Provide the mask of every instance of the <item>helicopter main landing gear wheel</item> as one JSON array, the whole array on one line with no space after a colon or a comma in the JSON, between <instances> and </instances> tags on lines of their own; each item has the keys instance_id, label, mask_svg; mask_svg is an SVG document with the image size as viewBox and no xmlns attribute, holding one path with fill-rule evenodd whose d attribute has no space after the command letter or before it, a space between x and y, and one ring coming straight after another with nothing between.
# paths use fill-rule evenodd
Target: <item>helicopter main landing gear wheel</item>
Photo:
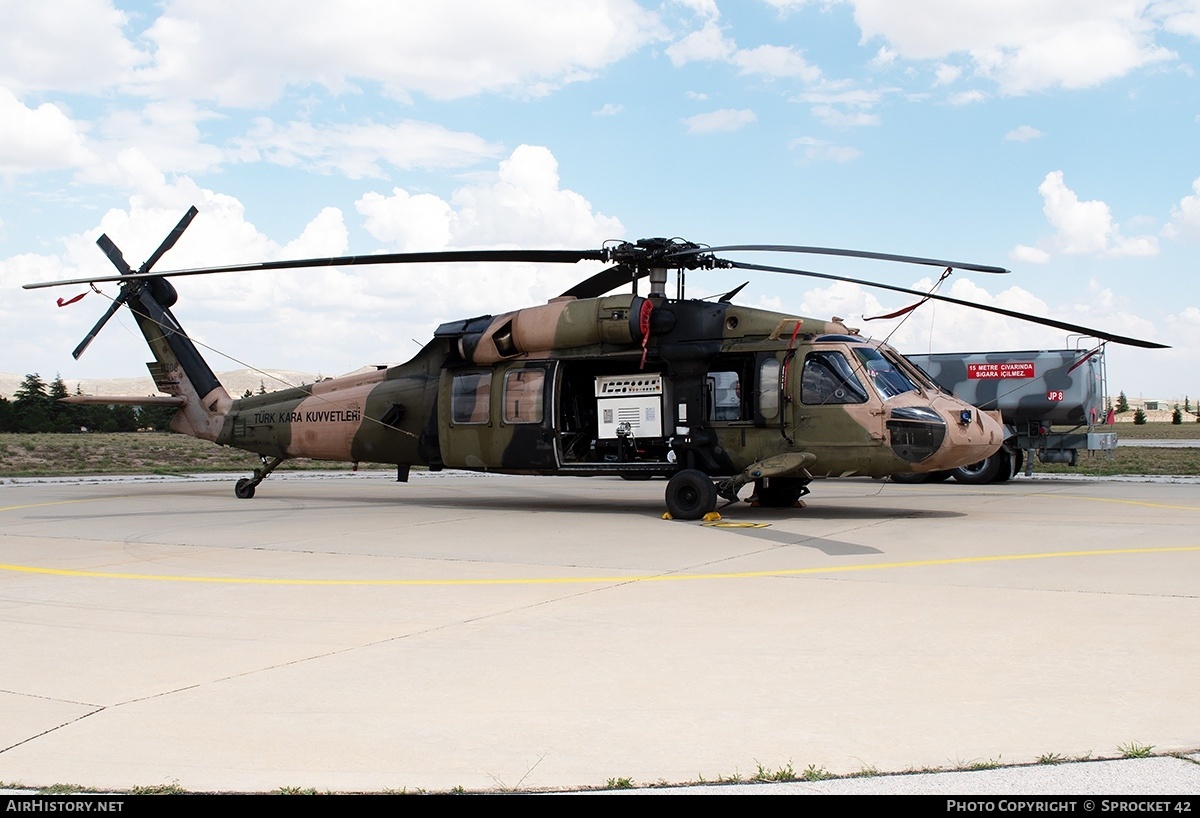
<instances>
[{"instance_id":1,"label":"helicopter main landing gear wheel","mask_svg":"<svg viewBox=\"0 0 1200 818\"><path fill-rule=\"evenodd\" d=\"M234 494L239 499L250 499L254 497L257 485L261 482L286 459L281 457L272 459L269 463L267 457L259 457L263 465L254 471L253 477L240 479L235 483Z\"/></svg>"},{"instance_id":2,"label":"helicopter main landing gear wheel","mask_svg":"<svg viewBox=\"0 0 1200 818\"><path fill-rule=\"evenodd\" d=\"M685 469L670 477L666 490L665 497L668 510L673 518L684 520L697 520L715 510L718 495L716 487L711 479L704 473L695 469Z\"/></svg>"}]
</instances>

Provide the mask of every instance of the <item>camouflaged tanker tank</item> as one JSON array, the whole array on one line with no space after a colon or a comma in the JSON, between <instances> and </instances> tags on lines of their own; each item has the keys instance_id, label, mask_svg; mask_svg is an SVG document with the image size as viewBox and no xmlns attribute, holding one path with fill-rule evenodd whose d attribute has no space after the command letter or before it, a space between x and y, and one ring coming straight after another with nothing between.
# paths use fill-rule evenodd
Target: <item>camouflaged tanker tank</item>
<instances>
[{"instance_id":1,"label":"camouflaged tanker tank","mask_svg":"<svg viewBox=\"0 0 1200 818\"><path fill-rule=\"evenodd\" d=\"M119 306L129 306L155 357L150 369L163 396L150 402L176 406L172 430L259 454L264 466L236 484L236 496L246 499L279 464L291 458L395 464L403 481L411 466L550 475L667 478L666 505L673 516L695 520L714 509L719 496L734 502L748 483L761 506L794 506L815 478L937 472L980 461L997 450L1005 436L997 418L939 390L922 371L885 344L868 341L836 319L827 321L734 305L731 293L716 302L666 297L667 270L727 266L798 272L723 261L699 246L661 238L621 244L598 251L458 251L280 262L220 268L222 272L307 266L446 261L513 261L568 262L596 258L616 263L548 303L508 313L443 323L428 344L408 363L241 399L231 399L170 311L177 297L166 276L214 272L200 269L151 274L148 269L171 246L195 214L194 208L143 267L132 272L105 235L99 243L120 271L121 290L112 307L76 351L77 356ZM811 248L729 248L831 253L944 265L943 261ZM628 295L604 295L624 283L633 284ZM649 294L637 295L638 279L650 278Z\"/></svg>"},{"instance_id":2,"label":"camouflaged tanker tank","mask_svg":"<svg viewBox=\"0 0 1200 818\"><path fill-rule=\"evenodd\" d=\"M1104 349L1085 349L929 354L908 356L908 360L922 368L941 388L982 409L999 411L1007 435L1001 450L976 463L954 469L950 473L957 481L972 484L1004 482L1024 469L1031 475L1035 458L1043 462L1077 465L1078 450L1101 451L1111 456L1117 445L1117 434L1106 423L1107 417ZM919 482L919 476L910 476L901 482Z\"/></svg>"}]
</instances>

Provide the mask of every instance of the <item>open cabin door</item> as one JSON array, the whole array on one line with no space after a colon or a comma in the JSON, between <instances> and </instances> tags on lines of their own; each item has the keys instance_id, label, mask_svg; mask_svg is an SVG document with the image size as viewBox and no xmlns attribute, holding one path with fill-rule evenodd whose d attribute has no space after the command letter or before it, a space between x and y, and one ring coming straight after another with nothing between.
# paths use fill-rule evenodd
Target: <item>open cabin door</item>
<instances>
[{"instance_id":1,"label":"open cabin door","mask_svg":"<svg viewBox=\"0 0 1200 818\"><path fill-rule=\"evenodd\" d=\"M557 466L553 421L553 388L556 363L548 361L522 361L500 366L443 370L439 384L438 421L442 462L448 467L478 470L553 471Z\"/></svg>"}]
</instances>

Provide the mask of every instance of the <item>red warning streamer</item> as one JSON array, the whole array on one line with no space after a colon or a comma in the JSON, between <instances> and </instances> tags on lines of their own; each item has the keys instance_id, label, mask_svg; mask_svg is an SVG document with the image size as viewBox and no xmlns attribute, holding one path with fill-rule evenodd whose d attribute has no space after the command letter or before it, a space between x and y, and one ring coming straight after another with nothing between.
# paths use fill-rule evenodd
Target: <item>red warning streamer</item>
<instances>
[{"instance_id":1,"label":"red warning streamer","mask_svg":"<svg viewBox=\"0 0 1200 818\"><path fill-rule=\"evenodd\" d=\"M890 319L906 315L930 300L928 296L916 303L889 314L870 317L863 317L865 321ZM952 268L947 268L931 289L929 293L933 293L947 277L953 273Z\"/></svg>"},{"instance_id":2,"label":"red warning streamer","mask_svg":"<svg viewBox=\"0 0 1200 818\"><path fill-rule=\"evenodd\" d=\"M59 298L57 300L57 307L64 307L79 301L87 295L88 291L82 293L69 299Z\"/></svg>"}]
</instances>

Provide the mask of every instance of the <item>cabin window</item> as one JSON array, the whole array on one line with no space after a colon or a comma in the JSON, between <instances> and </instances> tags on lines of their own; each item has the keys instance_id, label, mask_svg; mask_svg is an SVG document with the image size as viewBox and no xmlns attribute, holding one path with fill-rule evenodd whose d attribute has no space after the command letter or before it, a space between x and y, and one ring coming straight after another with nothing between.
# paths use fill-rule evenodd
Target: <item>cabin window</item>
<instances>
[{"instance_id":1,"label":"cabin window","mask_svg":"<svg viewBox=\"0 0 1200 818\"><path fill-rule=\"evenodd\" d=\"M774 357L763 360L759 372L758 394L759 414L766 420L774 419L778 415L780 390L780 361Z\"/></svg>"},{"instance_id":2,"label":"cabin window","mask_svg":"<svg viewBox=\"0 0 1200 818\"><path fill-rule=\"evenodd\" d=\"M809 353L805 360L802 376L801 395L801 402L808 405L849 404L865 403L868 398L868 393L854 373L847 359L840 352L830 351L815 351Z\"/></svg>"},{"instance_id":3,"label":"cabin window","mask_svg":"<svg viewBox=\"0 0 1200 818\"><path fill-rule=\"evenodd\" d=\"M916 386L875 348L856 344L852 350L866 371L870 381L884 401L903 393L916 390Z\"/></svg>"},{"instance_id":4,"label":"cabin window","mask_svg":"<svg viewBox=\"0 0 1200 818\"><path fill-rule=\"evenodd\" d=\"M451 405L453 422L459 424L484 424L490 420L490 398L491 372L468 372L454 375L452 383Z\"/></svg>"},{"instance_id":5,"label":"cabin window","mask_svg":"<svg viewBox=\"0 0 1200 818\"><path fill-rule=\"evenodd\" d=\"M713 371L707 376L709 419L721 421L733 421L743 419L742 381L740 373L732 371Z\"/></svg>"},{"instance_id":6,"label":"cabin window","mask_svg":"<svg viewBox=\"0 0 1200 818\"><path fill-rule=\"evenodd\" d=\"M506 373L504 383L504 404L503 419L505 423L541 423L543 418L545 370L538 368L512 370Z\"/></svg>"}]
</instances>

